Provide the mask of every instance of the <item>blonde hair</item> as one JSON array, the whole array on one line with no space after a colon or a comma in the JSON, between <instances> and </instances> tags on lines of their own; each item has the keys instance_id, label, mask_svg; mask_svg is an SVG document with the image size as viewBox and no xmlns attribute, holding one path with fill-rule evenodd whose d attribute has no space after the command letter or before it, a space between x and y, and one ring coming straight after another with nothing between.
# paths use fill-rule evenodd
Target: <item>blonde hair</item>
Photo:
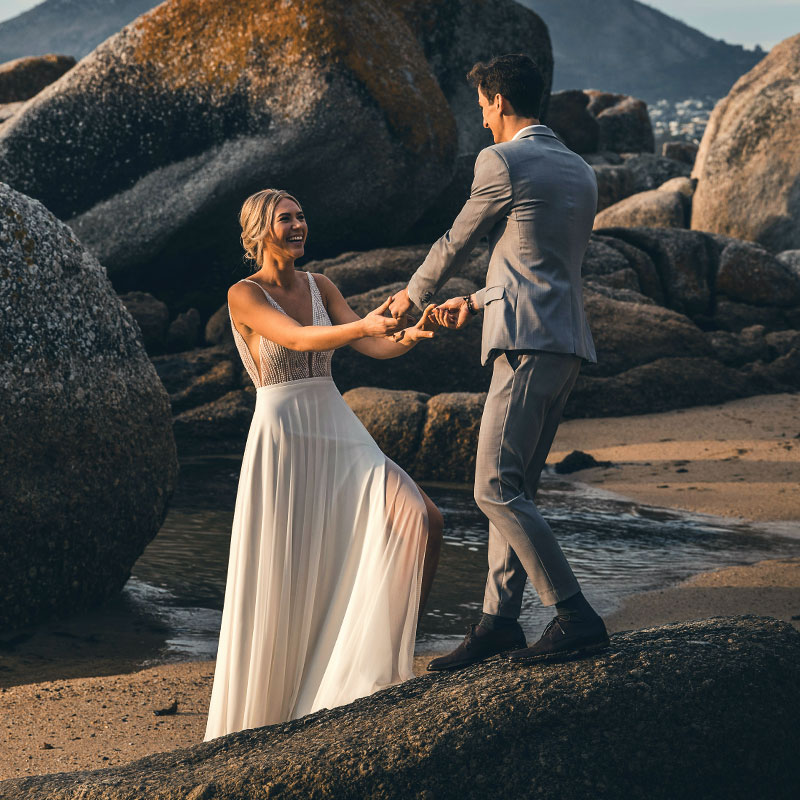
<instances>
[{"instance_id":1,"label":"blonde hair","mask_svg":"<svg viewBox=\"0 0 800 800\"><path fill-rule=\"evenodd\" d=\"M273 219L276 206L281 200L286 199L293 200L300 208L300 204L294 196L283 190L275 189L265 189L254 194L246 199L241 209L239 221L242 228L241 240L245 253L245 259L254 261L259 268L263 265L265 242L272 240L273 228Z\"/></svg>"}]
</instances>

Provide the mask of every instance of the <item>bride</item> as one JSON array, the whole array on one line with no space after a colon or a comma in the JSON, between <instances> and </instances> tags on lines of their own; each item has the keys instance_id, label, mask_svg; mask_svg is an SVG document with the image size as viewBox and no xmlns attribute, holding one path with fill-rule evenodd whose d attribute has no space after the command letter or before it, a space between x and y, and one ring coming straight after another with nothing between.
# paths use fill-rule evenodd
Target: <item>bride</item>
<instances>
[{"instance_id":1,"label":"bride","mask_svg":"<svg viewBox=\"0 0 800 800\"><path fill-rule=\"evenodd\" d=\"M415 630L438 564L443 522L438 509L404 471L384 455L343 399L330 376L332 350L347 345L368 356L382 359L400 356L433 333L429 307L416 325L399 331L394 319L383 316L391 298L362 320L328 278L294 269L294 261L303 255L308 227L299 202L285 191L267 189L246 199L240 215L243 248L259 269L229 289L228 303L233 335L244 364L256 387L256 404L243 456L236 498L218 653L204 741L235 731L294 719L320 709L335 707L412 677Z\"/></svg>"}]
</instances>

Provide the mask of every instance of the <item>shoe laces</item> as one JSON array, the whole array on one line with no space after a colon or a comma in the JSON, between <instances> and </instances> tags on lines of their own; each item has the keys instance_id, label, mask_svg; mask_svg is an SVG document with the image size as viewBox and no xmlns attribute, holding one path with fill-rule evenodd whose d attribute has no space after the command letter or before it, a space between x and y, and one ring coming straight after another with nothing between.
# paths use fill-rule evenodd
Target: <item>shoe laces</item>
<instances>
[{"instance_id":1,"label":"shoe laces","mask_svg":"<svg viewBox=\"0 0 800 800\"><path fill-rule=\"evenodd\" d=\"M566 621L567 618L561 617L557 615L547 624L543 632L542 637L545 637L554 627L558 627L562 635L567 635L563 628L561 624L562 620Z\"/></svg>"}]
</instances>

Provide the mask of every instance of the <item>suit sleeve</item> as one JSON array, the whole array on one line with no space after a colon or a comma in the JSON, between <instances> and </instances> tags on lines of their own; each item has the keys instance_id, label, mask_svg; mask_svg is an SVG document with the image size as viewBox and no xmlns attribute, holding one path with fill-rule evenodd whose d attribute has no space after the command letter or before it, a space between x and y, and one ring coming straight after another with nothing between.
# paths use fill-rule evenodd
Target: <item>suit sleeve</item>
<instances>
[{"instance_id":1,"label":"suit sleeve","mask_svg":"<svg viewBox=\"0 0 800 800\"><path fill-rule=\"evenodd\" d=\"M421 311L452 274L456 273L463 267L471 252L482 236L486 235L498 221L507 215L512 205L512 192L506 161L491 147L481 151L476 160L470 196L451 227L432 247L423 263L414 274L408 284L409 298Z\"/></svg>"}]
</instances>

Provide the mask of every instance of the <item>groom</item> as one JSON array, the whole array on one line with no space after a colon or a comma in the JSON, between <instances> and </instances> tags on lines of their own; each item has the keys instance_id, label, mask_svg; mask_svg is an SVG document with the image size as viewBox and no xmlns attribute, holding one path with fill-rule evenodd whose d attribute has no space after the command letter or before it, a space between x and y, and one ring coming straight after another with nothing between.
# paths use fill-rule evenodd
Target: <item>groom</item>
<instances>
[{"instance_id":1,"label":"groom","mask_svg":"<svg viewBox=\"0 0 800 800\"><path fill-rule=\"evenodd\" d=\"M475 501L489 520L488 573L481 620L454 651L429 663L428 670L454 670L507 650L513 662L557 660L598 651L609 643L604 623L588 603L551 530L534 503L539 477L582 360L597 361L582 302L581 265L596 213L597 187L593 169L571 151L539 119L544 82L532 59L524 55L507 55L474 66L467 77L477 89L484 127L491 129L495 143L478 154L470 196L448 232L435 243L405 289L396 295L389 312L398 319L414 305L421 311L446 280L461 269L481 237L489 236L490 259L485 287L471 295L450 299L436 309L437 320L446 327L460 328L483 309L482 364L492 363L493 373L480 427L475 476ZM556 615L537 642L528 648L518 620L526 577L530 578L543 604L555 605Z\"/></svg>"}]
</instances>

